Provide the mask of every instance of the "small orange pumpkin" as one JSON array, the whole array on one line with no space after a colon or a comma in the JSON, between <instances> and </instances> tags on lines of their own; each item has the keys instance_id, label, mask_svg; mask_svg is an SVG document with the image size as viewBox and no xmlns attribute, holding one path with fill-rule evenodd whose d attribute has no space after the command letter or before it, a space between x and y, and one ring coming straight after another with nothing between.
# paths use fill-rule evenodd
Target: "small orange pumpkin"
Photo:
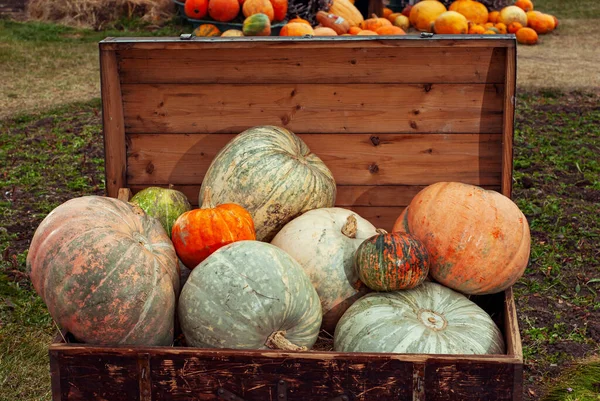
<instances>
[{"instance_id":1,"label":"small orange pumpkin","mask_svg":"<svg viewBox=\"0 0 600 401\"><path fill-rule=\"evenodd\" d=\"M495 24L491 22L487 22L489 23L485 23L484 26L486 28L490 28L494 27Z\"/></svg>"},{"instance_id":2,"label":"small orange pumpkin","mask_svg":"<svg viewBox=\"0 0 600 401\"><path fill-rule=\"evenodd\" d=\"M379 35L404 35L406 34L404 30L403 31L400 27L394 26L385 26L378 28L375 32Z\"/></svg>"},{"instance_id":3,"label":"small orange pumpkin","mask_svg":"<svg viewBox=\"0 0 600 401\"><path fill-rule=\"evenodd\" d=\"M497 34L497 32L492 30L487 30L482 34L489 35L493 35Z\"/></svg>"},{"instance_id":4,"label":"small orange pumpkin","mask_svg":"<svg viewBox=\"0 0 600 401\"><path fill-rule=\"evenodd\" d=\"M388 19L384 18L379 18L374 14L373 13L372 18L364 20L360 25L360 27L364 30L370 30L376 32L376 30L384 26L392 26L392 24Z\"/></svg>"},{"instance_id":5,"label":"small orange pumpkin","mask_svg":"<svg viewBox=\"0 0 600 401\"><path fill-rule=\"evenodd\" d=\"M286 17L288 9L288 0L270 0L274 10L274 20L277 21L283 21Z\"/></svg>"},{"instance_id":6,"label":"small orange pumpkin","mask_svg":"<svg viewBox=\"0 0 600 401\"><path fill-rule=\"evenodd\" d=\"M222 33L221 37L243 37L244 35L242 31L240 30L234 29L230 29Z\"/></svg>"},{"instance_id":7,"label":"small orange pumpkin","mask_svg":"<svg viewBox=\"0 0 600 401\"><path fill-rule=\"evenodd\" d=\"M503 23L497 23L495 26L496 30L497 28L499 32L501 34L506 34L507 32L507 26Z\"/></svg>"},{"instance_id":8,"label":"small orange pumpkin","mask_svg":"<svg viewBox=\"0 0 600 401\"><path fill-rule=\"evenodd\" d=\"M378 34L376 32L368 30L361 30L358 34L357 32L357 36L378 36Z\"/></svg>"},{"instance_id":9,"label":"small orange pumpkin","mask_svg":"<svg viewBox=\"0 0 600 401\"><path fill-rule=\"evenodd\" d=\"M530 11L534 10L534 6L531 0L517 0L515 4L515 6L516 6L522 9L527 12Z\"/></svg>"},{"instance_id":10,"label":"small orange pumpkin","mask_svg":"<svg viewBox=\"0 0 600 401\"><path fill-rule=\"evenodd\" d=\"M391 9L386 7L383 8L383 13L382 17L388 19L390 15L394 13L395 12Z\"/></svg>"},{"instance_id":11,"label":"small orange pumpkin","mask_svg":"<svg viewBox=\"0 0 600 401\"><path fill-rule=\"evenodd\" d=\"M401 15L404 15L401 13L393 13L388 16L387 17L388 20L393 23L396 18Z\"/></svg>"},{"instance_id":12,"label":"small orange pumpkin","mask_svg":"<svg viewBox=\"0 0 600 401\"><path fill-rule=\"evenodd\" d=\"M487 30L481 25L472 24L469 29L468 33L471 34L482 34Z\"/></svg>"},{"instance_id":13,"label":"small orange pumpkin","mask_svg":"<svg viewBox=\"0 0 600 401\"><path fill-rule=\"evenodd\" d=\"M236 204L223 204L215 207L210 201L210 191L205 191L205 196L201 208L186 212L179 216L175 222L172 231L172 239L177 255L186 267L193 269L201 262L221 247L234 242L244 240L256 240L254 224L250 213L244 208Z\"/></svg>"},{"instance_id":14,"label":"small orange pumpkin","mask_svg":"<svg viewBox=\"0 0 600 401\"><path fill-rule=\"evenodd\" d=\"M538 34L531 28L529 28L525 27L516 32L516 36L518 43L530 45L535 45L538 41Z\"/></svg>"},{"instance_id":15,"label":"small orange pumpkin","mask_svg":"<svg viewBox=\"0 0 600 401\"><path fill-rule=\"evenodd\" d=\"M295 36L314 35L314 31L311 26L303 23L297 22L292 22L294 23L289 23L282 27L279 36Z\"/></svg>"},{"instance_id":16,"label":"small orange pumpkin","mask_svg":"<svg viewBox=\"0 0 600 401\"><path fill-rule=\"evenodd\" d=\"M500 12L498 11L493 11L489 13L488 18L488 22L490 22L494 24L498 22L498 20Z\"/></svg>"},{"instance_id":17,"label":"small orange pumpkin","mask_svg":"<svg viewBox=\"0 0 600 401\"><path fill-rule=\"evenodd\" d=\"M347 32L351 35L356 35L362 31L362 29L358 27L350 27L349 31Z\"/></svg>"},{"instance_id":18,"label":"small orange pumpkin","mask_svg":"<svg viewBox=\"0 0 600 401\"><path fill-rule=\"evenodd\" d=\"M221 34L220 30L214 25L212 24L203 24L199 26L193 31L193 35L199 37L211 37L220 36Z\"/></svg>"},{"instance_id":19,"label":"small orange pumpkin","mask_svg":"<svg viewBox=\"0 0 600 401\"><path fill-rule=\"evenodd\" d=\"M210 0L208 7L208 12L211 18L217 21L223 22L227 22L232 20L236 18L239 13L240 9L239 0Z\"/></svg>"},{"instance_id":20,"label":"small orange pumpkin","mask_svg":"<svg viewBox=\"0 0 600 401\"><path fill-rule=\"evenodd\" d=\"M455 11L448 11L443 13L435 20L434 25L434 32L438 34L464 34L468 33L468 22L465 16Z\"/></svg>"},{"instance_id":21,"label":"small orange pumpkin","mask_svg":"<svg viewBox=\"0 0 600 401\"><path fill-rule=\"evenodd\" d=\"M554 18L555 25L555 29L558 28L559 24L559 21L556 16L552 15L553 20Z\"/></svg>"},{"instance_id":22,"label":"small orange pumpkin","mask_svg":"<svg viewBox=\"0 0 600 401\"><path fill-rule=\"evenodd\" d=\"M314 28L314 36L338 36L338 34L332 29L328 27L316 27L318 28Z\"/></svg>"},{"instance_id":23,"label":"small orange pumpkin","mask_svg":"<svg viewBox=\"0 0 600 401\"><path fill-rule=\"evenodd\" d=\"M208 9L208 0L187 0L184 7L184 11L187 17L193 19L201 19L207 15Z\"/></svg>"},{"instance_id":24,"label":"small orange pumpkin","mask_svg":"<svg viewBox=\"0 0 600 401\"><path fill-rule=\"evenodd\" d=\"M261 13L267 15L270 21L274 21L274 10L273 6L269 0L245 0L242 10L244 17L248 17L252 15Z\"/></svg>"},{"instance_id":25,"label":"small orange pumpkin","mask_svg":"<svg viewBox=\"0 0 600 401\"><path fill-rule=\"evenodd\" d=\"M518 22L514 22L510 24L509 25L507 28L508 32L513 34L517 32L520 29L524 27Z\"/></svg>"},{"instance_id":26,"label":"small orange pumpkin","mask_svg":"<svg viewBox=\"0 0 600 401\"><path fill-rule=\"evenodd\" d=\"M529 21L528 22L528 26L534 30L539 34L545 34L550 32L554 30L555 26L555 22L554 18L550 15L542 13L534 15L536 16Z\"/></svg>"},{"instance_id":27,"label":"small orange pumpkin","mask_svg":"<svg viewBox=\"0 0 600 401\"><path fill-rule=\"evenodd\" d=\"M310 22L297 16L296 17L288 21L288 23L303 23L307 25L311 26Z\"/></svg>"}]
</instances>

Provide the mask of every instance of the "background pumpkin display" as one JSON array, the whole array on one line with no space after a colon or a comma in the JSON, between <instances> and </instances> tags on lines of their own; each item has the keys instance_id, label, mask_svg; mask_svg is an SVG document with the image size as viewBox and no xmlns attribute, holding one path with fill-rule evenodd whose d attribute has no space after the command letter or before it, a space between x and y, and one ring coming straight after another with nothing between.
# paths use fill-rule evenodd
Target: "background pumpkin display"
<instances>
[{"instance_id":1,"label":"background pumpkin display","mask_svg":"<svg viewBox=\"0 0 600 401\"><path fill-rule=\"evenodd\" d=\"M274 238L271 243L285 251L300 264L310 279L320 298L323 314L323 323L322 328L332 334L336 324L343 313L355 300L369 291L360 281L357 272L354 267L354 255L356 250L364 240L376 234L376 229L372 224L355 213L349 210L341 208L322 208L309 211L289 222L282 229Z\"/></svg>"},{"instance_id":2,"label":"background pumpkin display","mask_svg":"<svg viewBox=\"0 0 600 401\"><path fill-rule=\"evenodd\" d=\"M211 188L213 202L217 204L234 203L241 205L250 212L254 221L257 240L269 242L284 225L295 217L309 210L334 206L336 195L336 184L331 172L319 157L310 151L308 147L298 136L283 128L272 126L257 126L249 129L239 134L233 139L215 156L203 180L199 195L201 201L208 186Z\"/></svg>"},{"instance_id":3,"label":"background pumpkin display","mask_svg":"<svg viewBox=\"0 0 600 401\"><path fill-rule=\"evenodd\" d=\"M341 318L335 330L334 341L335 350L341 352L379 352L426 354L500 354L504 352L505 346L501 332L488 314L482 309L463 295L436 283L426 282L413 289L400 291L368 294L354 303Z\"/></svg>"},{"instance_id":4,"label":"background pumpkin display","mask_svg":"<svg viewBox=\"0 0 600 401\"><path fill-rule=\"evenodd\" d=\"M183 332L189 345L196 347L244 349L284 349L293 350L312 347L317 339L322 319L322 315L319 298L308 277L298 263L285 252L271 244L255 241L239 241L226 246L214 253L192 271L182 291L178 307L178 314Z\"/></svg>"},{"instance_id":5,"label":"background pumpkin display","mask_svg":"<svg viewBox=\"0 0 600 401\"><path fill-rule=\"evenodd\" d=\"M50 313L59 326L72 334L78 341L95 344L170 345L173 340L176 297L179 292L179 278L178 263L174 248L165 231L157 220L147 215L138 207L116 199L94 196L86 196L72 199L55 208L39 225L32 239L27 258L27 266L34 288L46 304Z\"/></svg>"}]
</instances>

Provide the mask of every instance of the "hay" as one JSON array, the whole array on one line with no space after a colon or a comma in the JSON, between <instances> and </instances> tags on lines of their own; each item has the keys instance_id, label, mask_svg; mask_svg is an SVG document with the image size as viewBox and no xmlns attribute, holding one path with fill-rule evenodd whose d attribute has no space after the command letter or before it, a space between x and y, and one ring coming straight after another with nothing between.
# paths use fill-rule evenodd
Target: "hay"
<instances>
[{"instance_id":1,"label":"hay","mask_svg":"<svg viewBox=\"0 0 600 401\"><path fill-rule=\"evenodd\" d=\"M140 18L142 22L155 25L159 25L172 18L175 14L175 4L170 0L57 0L53 1L43 0L30 0L26 10L27 17L32 20L48 22L55 22L79 28L89 28L97 30L105 29L118 20L124 18Z\"/></svg>"}]
</instances>

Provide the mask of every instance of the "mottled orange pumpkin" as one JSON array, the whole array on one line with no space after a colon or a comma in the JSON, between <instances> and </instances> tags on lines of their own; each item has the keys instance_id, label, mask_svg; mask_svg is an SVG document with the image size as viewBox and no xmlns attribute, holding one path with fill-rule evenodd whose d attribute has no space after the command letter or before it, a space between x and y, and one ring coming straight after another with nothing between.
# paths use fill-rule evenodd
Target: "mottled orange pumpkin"
<instances>
[{"instance_id":1,"label":"mottled orange pumpkin","mask_svg":"<svg viewBox=\"0 0 600 401\"><path fill-rule=\"evenodd\" d=\"M514 5L522 9L527 12L530 11L534 10L534 6L531 0L517 0Z\"/></svg>"},{"instance_id":2,"label":"mottled orange pumpkin","mask_svg":"<svg viewBox=\"0 0 600 401\"><path fill-rule=\"evenodd\" d=\"M356 35L362 31L362 29L358 27L350 27L349 31L347 32L351 35Z\"/></svg>"},{"instance_id":3,"label":"mottled orange pumpkin","mask_svg":"<svg viewBox=\"0 0 600 401\"><path fill-rule=\"evenodd\" d=\"M399 27L395 26L386 26L378 28L375 32L379 35L404 35L406 34L404 30Z\"/></svg>"},{"instance_id":4,"label":"mottled orange pumpkin","mask_svg":"<svg viewBox=\"0 0 600 401\"><path fill-rule=\"evenodd\" d=\"M514 22L510 24L509 24L507 28L507 31L510 33L515 33L520 29L524 27L518 22Z\"/></svg>"},{"instance_id":5,"label":"mottled orange pumpkin","mask_svg":"<svg viewBox=\"0 0 600 401\"><path fill-rule=\"evenodd\" d=\"M488 18L488 22L490 22L494 24L498 22L498 20L500 12L498 11L493 11L489 13Z\"/></svg>"},{"instance_id":6,"label":"mottled orange pumpkin","mask_svg":"<svg viewBox=\"0 0 600 401\"><path fill-rule=\"evenodd\" d=\"M279 36L295 36L314 35L314 31L311 26L303 23L297 22L290 22L281 28Z\"/></svg>"},{"instance_id":7,"label":"mottled orange pumpkin","mask_svg":"<svg viewBox=\"0 0 600 401\"><path fill-rule=\"evenodd\" d=\"M443 13L435 20L434 25L434 32L437 34L464 34L468 33L468 22L465 16L457 12L453 11L448 11Z\"/></svg>"},{"instance_id":8,"label":"mottled orange pumpkin","mask_svg":"<svg viewBox=\"0 0 600 401\"><path fill-rule=\"evenodd\" d=\"M199 37L209 37L220 36L221 32L215 25L211 24L203 24L199 26L193 31L193 35Z\"/></svg>"},{"instance_id":9,"label":"mottled orange pumpkin","mask_svg":"<svg viewBox=\"0 0 600 401\"><path fill-rule=\"evenodd\" d=\"M244 17L248 17L252 15L261 13L267 15L270 21L274 21L274 10L273 6L269 0L245 0L242 10Z\"/></svg>"},{"instance_id":10,"label":"mottled orange pumpkin","mask_svg":"<svg viewBox=\"0 0 600 401\"><path fill-rule=\"evenodd\" d=\"M501 34L506 34L507 32L507 26L503 23L497 23L495 26L495 27L499 32Z\"/></svg>"},{"instance_id":11,"label":"mottled orange pumpkin","mask_svg":"<svg viewBox=\"0 0 600 401\"><path fill-rule=\"evenodd\" d=\"M380 28L386 26L392 26L392 24L388 19L384 18L378 18L374 13L371 18L364 20L360 25L360 27L364 30L370 30L375 32Z\"/></svg>"},{"instance_id":12,"label":"mottled orange pumpkin","mask_svg":"<svg viewBox=\"0 0 600 401\"><path fill-rule=\"evenodd\" d=\"M201 19L207 15L208 9L208 0L187 0L184 7L184 11L187 17L193 19Z\"/></svg>"},{"instance_id":13,"label":"mottled orange pumpkin","mask_svg":"<svg viewBox=\"0 0 600 401\"><path fill-rule=\"evenodd\" d=\"M220 248L234 242L244 240L256 240L254 223L250 213L240 205L234 204L222 204L215 207L210 201L210 191L207 189L201 208L189 211L179 216L172 229L172 241L178 257L187 268L193 269L205 259Z\"/></svg>"},{"instance_id":14,"label":"mottled orange pumpkin","mask_svg":"<svg viewBox=\"0 0 600 401\"><path fill-rule=\"evenodd\" d=\"M535 45L538 41L538 34L531 28L529 28L525 27L516 32L516 36L518 43L530 45Z\"/></svg>"},{"instance_id":15,"label":"mottled orange pumpkin","mask_svg":"<svg viewBox=\"0 0 600 401\"><path fill-rule=\"evenodd\" d=\"M553 31L555 27L555 22L554 18L550 15L542 13L534 15L536 16L528 21L528 26L534 30L539 34L546 34Z\"/></svg>"},{"instance_id":16,"label":"mottled orange pumpkin","mask_svg":"<svg viewBox=\"0 0 600 401\"><path fill-rule=\"evenodd\" d=\"M471 34L482 34L487 30L481 25L472 24L469 29L468 33Z\"/></svg>"},{"instance_id":17,"label":"mottled orange pumpkin","mask_svg":"<svg viewBox=\"0 0 600 401\"><path fill-rule=\"evenodd\" d=\"M288 9L288 0L270 0L274 10L274 20L277 21L282 21L286 18Z\"/></svg>"},{"instance_id":18,"label":"mottled orange pumpkin","mask_svg":"<svg viewBox=\"0 0 600 401\"><path fill-rule=\"evenodd\" d=\"M523 274L528 263L531 244L529 226L526 218L515 203L505 196L497 192L458 182L437 182L420 191L411 201L405 214L395 222L394 231L407 231L423 243L430 256L430 272L433 279L446 286L466 294L490 294L500 292L512 286Z\"/></svg>"},{"instance_id":19,"label":"mottled orange pumpkin","mask_svg":"<svg viewBox=\"0 0 600 401\"><path fill-rule=\"evenodd\" d=\"M225 22L231 21L236 18L240 10L240 6L238 0L209 0L208 12L211 18L212 18L216 21Z\"/></svg>"},{"instance_id":20,"label":"mottled orange pumpkin","mask_svg":"<svg viewBox=\"0 0 600 401\"><path fill-rule=\"evenodd\" d=\"M409 18L411 25L416 29L420 31L432 32L433 23L441 14L447 11L446 7L441 3L437 1L421 1L412 7Z\"/></svg>"},{"instance_id":21,"label":"mottled orange pumpkin","mask_svg":"<svg viewBox=\"0 0 600 401\"><path fill-rule=\"evenodd\" d=\"M481 3L477 1L467 0L460 0L452 3L449 8L450 11L455 11L465 16L467 20L477 24L483 24L488 22L489 13L486 6Z\"/></svg>"}]
</instances>

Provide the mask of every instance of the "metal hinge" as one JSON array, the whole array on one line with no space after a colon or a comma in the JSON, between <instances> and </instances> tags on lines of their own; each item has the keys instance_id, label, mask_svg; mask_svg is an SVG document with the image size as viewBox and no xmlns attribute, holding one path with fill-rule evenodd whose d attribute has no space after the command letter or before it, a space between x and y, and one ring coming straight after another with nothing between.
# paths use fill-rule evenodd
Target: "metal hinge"
<instances>
[{"instance_id":1,"label":"metal hinge","mask_svg":"<svg viewBox=\"0 0 600 401\"><path fill-rule=\"evenodd\" d=\"M189 40L193 38L193 35L191 34L181 34L180 37L181 40Z\"/></svg>"},{"instance_id":2,"label":"metal hinge","mask_svg":"<svg viewBox=\"0 0 600 401\"><path fill-rule=\"evenodd\" d=\"M423 38L430 38L434 36L434 34L433 33L425 32L421 32L420 37Z\"/></svg>"},{"instance_id":3,"label":"metal hinge","mask_svg":"<svg viewBox=\"0 0 600 401\"><path fill-rule=\"evenodd\" d=\"M221 387L217 389L217 397L224 400L231 401L247 401ZM277 384L277 401L287 401L287 383L283 380L279 380ZM350 399L347 395L343 394L344 395L336 396L328 401L350 401Z\"/></svg>"}]
</instances>

